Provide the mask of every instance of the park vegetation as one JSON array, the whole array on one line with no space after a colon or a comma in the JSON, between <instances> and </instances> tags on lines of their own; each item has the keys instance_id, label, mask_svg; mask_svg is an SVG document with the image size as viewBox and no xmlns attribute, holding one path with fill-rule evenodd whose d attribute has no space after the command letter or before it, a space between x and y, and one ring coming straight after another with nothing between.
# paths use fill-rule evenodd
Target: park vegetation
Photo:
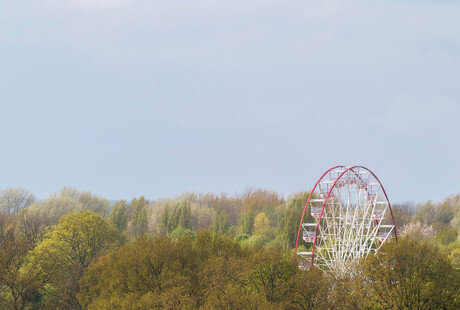
<instances>
[{"instance_id":1,"label":"park vegetation","mask_svg":"<svg viewBox=\"0 0 460 310\"><path fill-rule=\"evenodd\" d=\"M143 197L112 202L102 197L70 188L64 188L58 193L39 201L28 190L9 188L0 192L0 309L460 309L460 195L449 197L440 203L430 201L418 205L409 202L392 205L399 242L386 243L378 253L359 262L356 273L340 276L316 269L301 271L294 251L299 221L309 193L301 192L286 198L276 192L257 189L234 195L206 193L186 193L177 197L150 201Z\"/></svg>"}]
</instances>

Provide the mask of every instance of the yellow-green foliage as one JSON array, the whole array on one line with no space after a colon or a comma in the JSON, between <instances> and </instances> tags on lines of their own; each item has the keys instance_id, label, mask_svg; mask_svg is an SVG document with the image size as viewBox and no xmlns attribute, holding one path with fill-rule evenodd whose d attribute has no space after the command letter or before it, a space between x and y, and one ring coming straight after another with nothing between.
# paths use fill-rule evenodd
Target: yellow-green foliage
<instances>
[{"instance_id":1,"label":"yellow-green foliage","mask_svg":"<svg viewBox=\"0 0 460 310\"><path fill-rule=\"evenodd\" d=\"M364 299L370 308L395 309L458 309L460 305L460 272L454 269L446 256L433 244L425 242L418 242L402 238L397 244L393 243L387 244L375 255L369 256L362 265L361 280L364 285Z\"/></svg>"},{"instance_id":2,"label":"yellow-green foliage","mask_svg":"<svg viewBox=\"0 0 460 310\"><path fill-rule=\"evenodd\" d=\"M117 246L119 238L117 230L103 218L91 211L80 211L65 215L59 220L59 224L51 228L45 236L42 242L39 243L31 253L30 258L30 265L35 265L39 266L40 271L39 275L43 281L49 284L48 290L52 293L45 296L57 307L80 307L76 298L79 288L78 281L81 276L83 271L97 256L102 255L111 249Z\"/></svg>"},{"instance_id":3,"label":"yellow-green foliage","mask_svg":"<svg viewBox=\"0 0 460 310\"><path fill-rule=\"evenodd\" d=\"M270 221L264 212L261 212L255 217L254 222L254 233L256 233L270 226Z\"/></svg>"},{"instance_id":4,"label":"yellow-green foliage","mask_svg":"<svg viewBox=\"0 0 460 310\"><path fill-rule=\"evenodd\" d=\"M300 218L309 193L296 194L286 201L275 193L263 190L248 191L237 196L187 193L178 197L151 203L142 197L116 203L108 215L107 200L65 187L60 193L17 214L0 214L0 309L352 309L458 309L460 300L459 285L460 259L459 232L460 196L451 197L440 203L425 203L416 212L413 204L402 204L397 208L404 217L398 222L399 244L386 244L376 256L372 255L356 264L352 274L337 275L316 270L300 271L294 250ZM306 221L314 221L307 208ZM302 242L299 249L310 251ZM128 243L120 247L121 241L129 239Z\"/></svg>"}]
</instances>

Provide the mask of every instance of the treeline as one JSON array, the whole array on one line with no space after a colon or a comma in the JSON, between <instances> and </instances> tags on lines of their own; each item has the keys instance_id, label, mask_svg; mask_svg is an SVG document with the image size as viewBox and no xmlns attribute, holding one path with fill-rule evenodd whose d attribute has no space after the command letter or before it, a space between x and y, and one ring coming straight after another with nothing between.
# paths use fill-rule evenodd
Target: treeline
<instances>
[{"instance_id":1,"label":"treeline","mask_svg":"<svg viewBox=\"0 0 460 310\"><path fill-rule=\"evenodd\" d=\"M460 229L460 196L453 196L440 203L429 202L419 205L411 203L394 204L393 210L401 242L386 244L378 254L360 262L357 273L340 278L317 270L301 271L293 251L299 222L308 193L298 193L287 199L272 191L252 190L236 196L187 193L175 198L150 202L142 197L111 204L107 199L66 187L61 192L41 201L36 201L33 195L24 189L5 189L0 194L0 309L254 309L441 309L458 309L460 305L460 242L458 233Z\"/></svg>"}]
</instances>

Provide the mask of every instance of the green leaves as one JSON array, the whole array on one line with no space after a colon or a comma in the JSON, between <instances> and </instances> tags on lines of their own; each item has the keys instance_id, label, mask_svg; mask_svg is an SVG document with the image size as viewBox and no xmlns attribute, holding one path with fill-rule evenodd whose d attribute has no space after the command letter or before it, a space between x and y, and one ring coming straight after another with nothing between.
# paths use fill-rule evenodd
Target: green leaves
<instances>
[{"instance_id":1,"label":"green leaves","mask_svg":"<svg viewBox=\"0 0 460 310\"><path fill-rule=\"evenodd\" d=\"M63 216L59 221L59 224L53 227L45 236L44 240L38 244L31 253L29 266L38 266L39 271L37 275L41 278L44 283L48 283L52 286L51 293L48 297L52 303L59 307L65 305L78 308L80 306L76 296L79 290L78 281L83 272L96 257L104 254L118 245L119 237L117 230L103 218L91 211L80 211Z\"/></svg>"},{"instance_id":2,"label":"green leaves","mask_svg":"<svg viewBox=\"0 0 460 310\"><path fill-rule=\"evenodd\" d=\"M179 197L150 203L142 197L116 203L105 220L106 201L88 193L66 188L60 193L17 214L0 214L0 308L123 309L418 309L444 308L453 310L459 307L460 297L458 225L458 197L450 198L441 204L428 203L419 210L418 217L424 221L438 221L431 225L414 222L415 210L401 207L405 215L398 244L385 244L376 256L372 255L357 264L356 273L338 276L318 270L301 271L293 251L299 223L308 195L305 191L294 196L286 202L280 197L269 191L252 191L238 197L187 194ZM120 247L127 236L130 240ZM437 219L429 219L433 213ZM306 218L311 217L307 209ZM197 232L198 228L208 230ZM97 213L84 209L94 209Z\"/></svg>"},{"instance_id":3,"label":"green leaves","mask_svg":"<svg viewBox=\"0 0 460 310\"><path fill-rule=\"evenodd\" d=\"M190 202L188 199L184 199L181 203L178 203L172 207L168 204L164 207L160 222L158 229L159 233L164 235L172 233L175 229L179 227L187 229L192 229L192 216Z\"/></svg>"},{"instance_id":4,"label":"green leaves","mask_svg":"<svg viewBox=\"0 0 460 310\"><path fill-rule=\"evenodd\" d=\"M367 257L362 266L362 275L369 290L369 294L365 298L369 303L371 297L385 308L430 309L439 308L456 309L460 306L458 302L460 297L460 273L454 270L446 256L440 252L438 248L430 244L406 239L401 239L398 244L391 243L384 246L377 255Z\"/></svg>"},{"instance_id":5,"label":"green leaves","mask_svg":"<svg viewBox=\"0 0 460 310\"><path fill-rule=\"evenodd\" d=\"M89 268L81 282L82 288L79 300L90 309L95 309L102 305L113 305L117 308L123 308L123 300L132 300L142 308L186 308L190 301L191 283L196 272L196 262L193 258L194 254L191 239L182 239L175 241L163 236L159 236L153 239L140 238L107 255L100 261Z\"/></svg>"}]
</instances>

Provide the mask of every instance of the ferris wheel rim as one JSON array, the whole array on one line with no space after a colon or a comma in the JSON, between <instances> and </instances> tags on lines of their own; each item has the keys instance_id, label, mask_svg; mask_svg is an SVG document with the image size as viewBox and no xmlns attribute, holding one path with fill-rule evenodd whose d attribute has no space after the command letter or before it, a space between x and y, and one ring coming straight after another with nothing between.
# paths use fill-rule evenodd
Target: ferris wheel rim
<instances>
[{"instance_id":1,"label":"ferris wheel rim","mask_svg":"<svg viewBox=\"0 0 460 310\"><path fill-rule=\"evenodd\" d=\"M315 235L312 247L310 268L312 268L314 264L315 253L317 238L318 233L321 221L324 211L324 209L332 191L333 191L337 182L346 172L351 171L357 173L352 169L363 169L369 172L376 180L381 188L384 195L389 208L394 231L395 241L397 244L397 234L396 227L390 201L389 202L388 196L381 182L377 176L371 170L366 167L362 166L348 166L339 165L328 169L318 180L315 184L312 190L311 190L303 211L299 226L299 228L296 242L295 253L297 254L298 243L301 230L306 211L310 202L313 193L318 185L325 176L330 172L335 169L340 168L345 168L334 181L325 198L316 225Z\"/></svg>"},{"instance_id":2,"label":"ferris wheel rim","mask_svg":"<svg viewBox=\"0 0 460 310\"><path fill-rule=\"evenodd\" d=\"M325 175L331 171L337 168L345 168L347 167L342 165L339 165L332 167L325 171L321 177L319 178L310 192L302 214L301 219L299 226L297 238L296 240L295 253L297 253L298 243L301 230L304 217L310 200L312 195L314 192L316 188Z\"/></svg>"}]
</instances>

